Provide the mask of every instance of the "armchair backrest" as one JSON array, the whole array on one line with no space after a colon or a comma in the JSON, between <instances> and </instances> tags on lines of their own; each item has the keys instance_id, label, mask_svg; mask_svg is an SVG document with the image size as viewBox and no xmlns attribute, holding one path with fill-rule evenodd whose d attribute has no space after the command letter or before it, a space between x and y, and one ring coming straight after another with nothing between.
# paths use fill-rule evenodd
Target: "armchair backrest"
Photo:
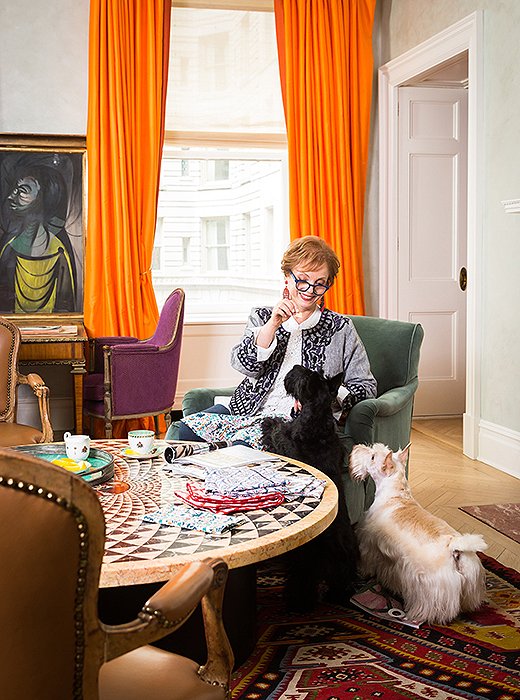
<instances>
[{"instance_id":1,"label":"armchair backrest","mask_svg":"<svg viewBox=\"0 0 520 700\"><path fill-rule=\"evenodd\" d=\"M12 422L15 416L16 408L17 364L17 360L20 342L20 332L17 326L0 316L0 421L7 422Z\"/></svg>"},{"instance_id":2,"label":"armchair backrest","mask_svg":"<svg viewBox=\"0 0 520 700\"><path fill-rule=\"evenodd\" d=\"M366 349L372 372L377 381L378 387L377 391L378 397L392 388L403 386L417 378L420 347L424 332L421 324L364 316L350 316Z\"/></svg>"},{"instance_id":3,"label":"armchair backrest","mask_svg":"<svg viewBox=\"0 0 520 700\"><path fill-rule=\"evenodd\" d=\"M176 289L170 294L163 307L154 335L149 340L112 348L111 360L112 410L113 416L149 415L170 409L174 403L179 371L183 328L184 304L185 295L183 289ZM158 352L150 352L154 348L158 348Z\"/></svg>"},{"instance_id":4,"label":"armchair backrest","mask_svg":"<svg viewBox=\"0 0 520 700\"><path fill-rule=\"evenodd\" d=\"M37 697L59 699L96 696L83 692L83 683L96 682L100 658L96 656L95 643L88 656L86 652L87 640L95 642L100 630L97 618L97 588L104 543L104 518L99 501L92 489L80 479L60 468L14 451L0 449L0 559L2 563L0 607L0 668L3 700Z\"/></svg>"},{"instance_id":5,"label":"armchair backrest","mask_svg":"<svg viewBox=\"0 0 520 700\"><path fill-rule=\"evenodd\" d=\"M157 326L154 334L147 342L160 347L173 344L177 342L182 331L184 312L184 299L185 297L183 289L175 289L168 297L165 302L161 311Z\"/></svg>"},{"instance_id":6,"label":"armchair backrest","mask_svg":"<svg viewBox=\"0 0 520 700\"><path fill-rule=\"evenodd\" d=\"M0 668L2 700L16 700L38 698L53 700L98 700L99 696L116 700L130 697L169 698L203 698L225 700L234 657L222 622L222 602L227 575L227 564L219 558L186 564L150 598L134 620L118 625L105 625L98 619L98 587L105 540L104 515L95 490L80 478L50 463L11 449L0 449L0 626ZM189 617L201 601L208 656L204 668L186 658L162 652L146 645L179 628ZM135 679L128 681L129 670L136 667L140 663ZM149 691L155 679L155 693Z\"/></svg>"}]
</instances>

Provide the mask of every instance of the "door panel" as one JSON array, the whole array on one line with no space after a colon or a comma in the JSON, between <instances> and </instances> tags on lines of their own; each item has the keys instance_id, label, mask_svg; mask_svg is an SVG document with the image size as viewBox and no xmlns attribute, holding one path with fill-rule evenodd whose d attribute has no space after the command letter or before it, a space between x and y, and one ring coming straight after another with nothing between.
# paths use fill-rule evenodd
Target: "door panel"
<instances>
[{"instance_id":1,"label":"door panel","mask_svg":"<svg viewBox=\"0 0 520 700\"><path fill-rule=\"evenodd\" d=\"M399 88L399 165L398 308L398 319L422 323L425 331L419 370L419 387L416 397L414 415L419 416L458 415L465 411L466 301L459 284L459 271L466 263L467 103L467 92L463 89L417 88Z\"/></svg>"}]
</instances>

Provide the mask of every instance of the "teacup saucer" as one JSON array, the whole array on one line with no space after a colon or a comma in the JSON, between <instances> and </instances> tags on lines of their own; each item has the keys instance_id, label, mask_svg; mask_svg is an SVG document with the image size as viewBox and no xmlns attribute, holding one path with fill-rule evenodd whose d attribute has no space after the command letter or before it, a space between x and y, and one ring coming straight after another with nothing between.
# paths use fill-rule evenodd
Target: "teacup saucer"
<instances>
[{"instance_id":1,"label":"teacup saucer","mask_svg":"<svg viewBox=\"0 0 520 700\"><path fill-rule=\"evenodd\" d=\"M156 457L162 454L162 449L156 446L155 445L149 453L143 454L138 453L130 448L131 447L123 448L121 451L122 456L129 458L141 460Z\"/></svg>"}]
</instances>

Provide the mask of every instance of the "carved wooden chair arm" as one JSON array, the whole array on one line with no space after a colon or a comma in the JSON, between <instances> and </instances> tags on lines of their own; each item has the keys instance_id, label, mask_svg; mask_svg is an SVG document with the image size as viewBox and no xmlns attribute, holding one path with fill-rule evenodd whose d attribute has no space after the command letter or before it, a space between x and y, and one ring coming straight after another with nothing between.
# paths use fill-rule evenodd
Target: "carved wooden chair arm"
<instances>
[{"instance_id":1,"label":"carved wooden chair arm","mask_svg":"<svg viewBox=\"0 0 520 700\"><path fill-rule=\"evenodd\" d=\"M17 383L21 385L29 385L38 400L38 402L44 442L53 442L53 431L50 419L49 389L44 382L40 375L33 373L26 375L17 372Z\"/></svg>"},{"instance_id":2,"label":"carved wooden chair arm","mask_svg":"<svg viewBox=\"0 0 520 700\"><path fill-rule=\"evenodd\" d=\"M212 565L214 576L212 587L203 598L201 603L208 654L206 663L199 671L200 676L205 682L215 685L219 685L228 690L234 662L234 655L224 627L222 615L222 606L228 572L227 564L220 560L213 560Z\"/></svg>"},{"instance_id":3,"label":"carved wooden chair arm","mask_svg":"<svg viewBox=\"0 0 520 700\"><path fill-rule=\"evenodd\" d=\"M222 622L222 600L227 578L227 564L221 560L208 559L203 562L194 562L186 565L152 596L139 613L138 618L127 624L119 625L101 625L106 635L105 648L105 662L143 645L157 640L179 628L190 616L201 600L208 654L207 663L199 670L199 676L206 682L228 688L233 662L233 654Z\"/></svg>"}]
</instances>

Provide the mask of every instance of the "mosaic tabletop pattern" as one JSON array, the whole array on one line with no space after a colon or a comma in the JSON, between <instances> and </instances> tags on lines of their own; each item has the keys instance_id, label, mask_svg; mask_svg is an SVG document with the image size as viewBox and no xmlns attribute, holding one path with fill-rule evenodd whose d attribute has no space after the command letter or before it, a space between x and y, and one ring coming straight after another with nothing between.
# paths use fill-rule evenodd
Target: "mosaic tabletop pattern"
<instances>
[{"instance_id":1,"label":"mosaic tabletop pattern","mask_svg":"<svg viewBox=\"0 0 520 700\"><path fill-rule=\"evenodd\" d=\"M143 521L144 516L170 504L182 504L174 492L185 490L186 481L193 479L169 473L160 449L158 456L147 459L136 459L122 455L127 442L123 440L95 440L92 445L114 454L114 480L94 487L104 511L106 523L106 542L101 577L101 586L127 585L166 580L177 567L185 562L212 556L220 556L226 560L231 568L270 558L301 544L323 531L334 518L337 498L335 488L328 479L322 498L299 498L268 510L255 510L244 513L245 522L229 532L219 535L211 535L174 526L162 525ZM299 464L279 460L271 465L292 474L312 474L326 479L322 474ZM164 449L168 443L158 440L155 444Z\"/></svg>"}]
</instances>

